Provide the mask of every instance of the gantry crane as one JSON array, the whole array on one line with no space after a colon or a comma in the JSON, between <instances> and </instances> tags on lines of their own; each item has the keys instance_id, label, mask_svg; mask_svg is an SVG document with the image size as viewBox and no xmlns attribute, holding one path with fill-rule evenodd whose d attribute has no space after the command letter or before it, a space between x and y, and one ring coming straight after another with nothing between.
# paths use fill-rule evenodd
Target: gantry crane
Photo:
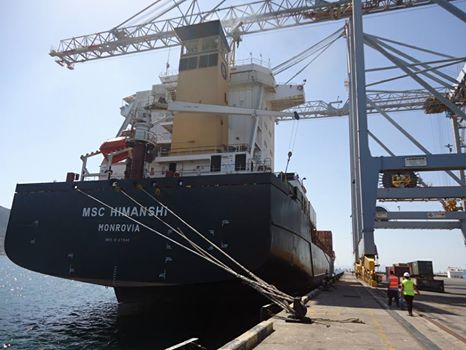
<instances>
[{"instance_id":1,"label":"gantry crane","mask_svg":"<svg viewBox=\"0 0 466 350\"><path fill-rule=\"evenodd\" d=\"M373 234L374 228L461 228L466 241L466 215L464 205L466 194L465 178L466 160L464 140L465 112L464 76L454 81L456 85L450 93L444 94L445 87L452 85L451 77L447 77L439 71L440 66L433 66L435 61L421 62L395 48L390 40L363 33L362 16L377 13L424 6L436 3L462 21L466 23L466 14L446 0L345 0L330 2L322 0L285 0L277 2L266 0L237 5L227 6L227 0L223 0L210 9L202 9L198 0L157 0L146 8L114 28L101 32L62 40L56 50L51 50L50 55L55 58L57 63L70 69L77 63L176 46L180 44L173 28L219 19L234 48L244 35L347 18L346 35L348 43L349 100L341 108L321 101L310 102L300 108L298 113L306 117L324 117L349 115L352 204L353 248L358 273L371 283L375 280L374 270L376 251ZM456 153L437 155L431 154L388 115L389 111L416 110L420 109L432 112L447 112L452 121L455 139L454 144ZM396 92L383 91L367 94L365 78L364 45L368 45L381 54L420 85L422 89ZM463 200L462 212L447 212L437 217L425 212L388 213L384 221L376 221L376 200ZM377 113L383 116L415 144L424 153L411 156L397 156L367 129L367 113ZM453 187L432 187L402 186L413 182L412 174L416 171L446 171L459 186ZM390 155L386 157L372 157L369 147L370 136ZM433 87L420 76L426 77L443 85L442 91ZM154 11L143 23L131 24L150 11ZM379 188L378 183L382 174L389 188ZM450 78L450 85L443 84L446 78ZM432 221L427 219L443 219L448 221ZM281 119L286 120L291 115L284 115Z\"/></svg>"},{"instance_id":2,"label":"gantry crane","mask_svg":"<svg viewBox=\"0 0 466 350\"><path fill-rule=\"evenodd\" d=\"M56 59L57 63L73 70L76 63L171 47L181 45L175 33L174 28L212 20L220 20L227 36L238 42L243 35L342 19L350 16L352 12L352 0L344 0L331 2L319 0L289 0L279 1L261 0L237 5L225 6L227 1L223 0L210 9L203 10L198 0L157 0L143 10L110 30L61 40L57 49L52 49L49 54ZM364 14L370 14L423 6L432 4L431 0L364 0L361 7ZM129 26L124 26L156 6L158 10L145 23ZM164 18L168 15L174 15L170 18Z\"/></svg>"}]
</instances>

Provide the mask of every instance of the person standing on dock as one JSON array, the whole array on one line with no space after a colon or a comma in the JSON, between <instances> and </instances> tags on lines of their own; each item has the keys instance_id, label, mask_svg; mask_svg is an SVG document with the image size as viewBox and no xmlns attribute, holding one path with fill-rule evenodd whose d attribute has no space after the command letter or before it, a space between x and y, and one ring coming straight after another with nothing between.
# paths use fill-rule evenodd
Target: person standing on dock
<instances>
[{"instance_id":1,"label":"person standing on dock","mask_svg":"<svg viewBox=\"0 0 466 350\"><path fill-rule=\"evenodd\" d=\"M388 288L387 292L388 300L388 305L390 308L392 304L392 300L395 299L395 304L396 302L397 307L400 307L399 294L399 280L397 276L395 275L393 271L390 271L390 273L388 279Z\"/></svg>"},{"instance_id":2,"label":"person standing on dock","mask_svg":"<svg viewBox=\"0 0 466 350\"><path fill-rule=\"evenodd\" d=\"M403 273L404 278L401 283L401 285L402 293L407 305L409 316L413 316L412 311L413 305L413 301L415 294L415 290L419 296L420 295L419 291L416 285L415 285L408 272Z\"/></svg>"}]
</instances>

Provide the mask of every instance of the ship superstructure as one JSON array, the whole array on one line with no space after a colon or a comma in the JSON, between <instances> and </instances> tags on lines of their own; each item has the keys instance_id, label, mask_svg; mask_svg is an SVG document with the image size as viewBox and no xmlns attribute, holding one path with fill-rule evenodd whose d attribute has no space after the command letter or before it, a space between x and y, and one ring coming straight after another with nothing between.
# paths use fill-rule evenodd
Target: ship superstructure
<instances>
[{"instance_id":1,"label":"ship superstructure","mask_svg":"<svg viewBox=\"0 0 466 350\"><path fill-rule=\"evenodd\" d=\"M181 28L176 30L182 41L182 46L178 75L161 75L161 84L153 85L151 90L141 91L124 99L125 105L120 109L125 119L116 139L110 140L100 148L107 156L100 169L99 178L125 178L137 166L124 160L137 158L142 144L146 144L146 159L138 177L152 177L242 173L274 171L274 138L275 116L229 115L227 109L221 113L167 112L168 105L175 101L190 102L209 105L237 107L265 111L280 111L305 103L303 85L277 85L271 70L252 59L235 66L228 66L229 49L219 22L215 21ZM133 145L131 156L125 147L129 144ZM84 178L89 173L83 169Z\"/></svg>"}]
</instances>

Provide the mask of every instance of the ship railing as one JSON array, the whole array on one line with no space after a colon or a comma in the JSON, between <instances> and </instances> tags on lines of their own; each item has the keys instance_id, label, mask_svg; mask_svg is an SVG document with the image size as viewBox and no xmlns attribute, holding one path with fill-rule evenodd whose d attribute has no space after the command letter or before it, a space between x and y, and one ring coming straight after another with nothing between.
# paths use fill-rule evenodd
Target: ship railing
<instances>
[{"instance_id":1,"label":"ship railing","mask_svg":"<svg viewBox=\"0 0 466 350\"><path fill-rule=\"evenodd\" d=\"M210 165L199 166L195 168L185 169L177 169L177 171L162 170L155 172L150 173L150 177L177 177L190 176L213 175L233 174L244 173L272 173L272 171L269 160L259 162L253 161L252 164L245 164L241 166L237 164L223 164L220 169L213 170Z\"/></svg>"},{"instance_id":2,"label":"ship railing","mask_svg":"<svg viewBox=\"0 0 466 350\"><path fill-rule=\"evenodd\" d=\"M88 181L97 180L105 178L111 179L113 172L112 168L113 162L113 157L117 156L123 153L127 153L131 151L131 148L127 148L123 148L107 154L104 159L101 163L100 168L100 172L96 173L91 173L87 168L87 163L90 158L103 153L100 150L82 155L81 156L82 164L81 177L81 181Z\"/></svg>"},{"instance_id":3,"label":"ship railing","mask_svg":"<svg viewBox=\"0 0 466 350\"><path fill-rule=\"evenodd\" d=\"M249 152L249 144L233 144L227 145L223 144L219 145L212 145L192 147L177 147L176 143L172 143L170 147L161 147L159 151L158 157L164 157L176 155L191 155L195 154L216 153L236 153Z\"/></svg>"},{"instance_id":4,"label":"ship railing","mask_svg":"<svg viewBox=\"0 0 466 350\"><path fill-rule=\"evenodd\" d=\"M251 64L255 64L266 67L271 68L271 63L270 59L271 58L267 59L261 56L255 57L251 55L251 56L247 58L237 59L234 60L234 66ZM170 69L159 74L159 78L161 79L162 83L176 83L178 79L179 70L175 69Z\"/></svg>"},{"instance_id":5,"label":"ship railing","mask_svg":"<svg viewBox=\"0 0 466 350\"><path fill-rule=\"evenodd\" d=\"M201 168L197 169L183 170L178 170L175 172L167 170L165 171L161 171L161 173L159 173L159 176L155 175L155 177L188 177L193 176L214 175L218 175L223 173L221 172L213 172L208 168Z\"/></svg>"},{"instance_id":6,"label":"ship railing","mask_svg":"<svg viewBox=\"0 0 466 350\"><path fill-rule=\"evenodd\" d=\"M267 172L271 173L272 171L272 161L270 158L266 158L263 160L256 160L258 159L253 160L252 169L250 169L254 172Z\"/></svg>"},{"instance_id":7,"label":"ship railing","mask_svg":"<svg viewBox=\"0 0 466 350\"><path fill-rule=\"evenodd\" d=\"M81 177L81 181L93 181L100 180L102 175L101 173L90 173L83 176Z\"/></svg>"},{"instance_id":8,"label":"ship railing","mask_svg":"<svg viewBox=\"0 0 466 350\"><path fill-rule=\"evenodd\" d=\"M208 167L196 169L183 170L181 169L175 172L167 170L156 173L151 174L150 177L175 177L196 176L217 175L245 173L270 173L272 172L270 168L259 168L262 170L252 170L248 167L239 168L232 164L232 165L223 166L220 171L213 171Z\"/></svg>"},{"instance_id":9,"label":"ship railing","mask_svg":"<svg viewBox=\"0 0 466 350\"><path fill-rule=\"evenodd\" d=\"M162 72L159 74L159 78L167 80L173 80L174 78L175 82L177 77L179 73L180 72L176 69L173 69L169 70L168 69L164 72Z\"/></svg>"},{"instance_id":10,"label":"ship railing","mask_svg":"<svg viewBox=\"0 0 466 350\"><path fill-rule=\"evenodd\" d=\"M92 173L87 169L87 165L88 159L97 155L101 154L100 150L96 150L98 151L91 152L80 156L80 158L82 161L81 177L81 181L92 180L98 179L100 175L100 173Z\"/></svg>"},{"instance_id":11,"label":"ship railing","mask_svg":"<svg viewBox=\"0 0 466 350\"><path fill-rule=\"evenodd\" d=\"M261 66L265 66L269 68L271 68L270 65L270 59L267 60L265 59L261 56L258 58L251 56L249 58L239 59L240 60L235 60L235 66L245 65L250 64L256 64Z\"/></svg>"}]
</instances>

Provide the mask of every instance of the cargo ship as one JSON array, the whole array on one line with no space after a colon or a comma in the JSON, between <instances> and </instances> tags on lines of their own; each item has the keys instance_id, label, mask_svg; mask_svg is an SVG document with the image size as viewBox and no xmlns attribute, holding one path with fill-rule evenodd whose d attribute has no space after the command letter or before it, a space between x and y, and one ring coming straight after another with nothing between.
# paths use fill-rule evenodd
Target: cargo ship
<instances>
[{"instance_id":1,"label":"cargo ship","mask_svg":"<svg viewBox=\"0 0 466 350\"><path fill-rule=\"evenodd\" d=\"M253 61L231 64L231 52L219 20L175 29L182 44L178 73L161 75L161 83L127 97L121 110L124 120L115 137L104 142L99 150L81 156L82 168L81 173L68 173L64 182L17 184L4 244L8 257L19 266L45 274L78 281L113 287L119 303L134 303L167 305L184 300L183 296L190 295L189 303L204 304L214 300L237 302L251 291L240 280L182 247L179 232L219 259L225 258L214 247L218 247L253 273L287 293L298 296L309 290L333 271L334 256L331 247L331 235L320 241L316 229L316 214L307 196L302 180L294 173L274 172L274 136L276 113L304 103L303 85L277 85L270 68ZM98 172L88 171L88 160L93 157L104 157ZM192 236L191 227L195 228L211 242ZM252 113L236 113L237 110L256 111Z\"/></svg>"}]
</instances>

